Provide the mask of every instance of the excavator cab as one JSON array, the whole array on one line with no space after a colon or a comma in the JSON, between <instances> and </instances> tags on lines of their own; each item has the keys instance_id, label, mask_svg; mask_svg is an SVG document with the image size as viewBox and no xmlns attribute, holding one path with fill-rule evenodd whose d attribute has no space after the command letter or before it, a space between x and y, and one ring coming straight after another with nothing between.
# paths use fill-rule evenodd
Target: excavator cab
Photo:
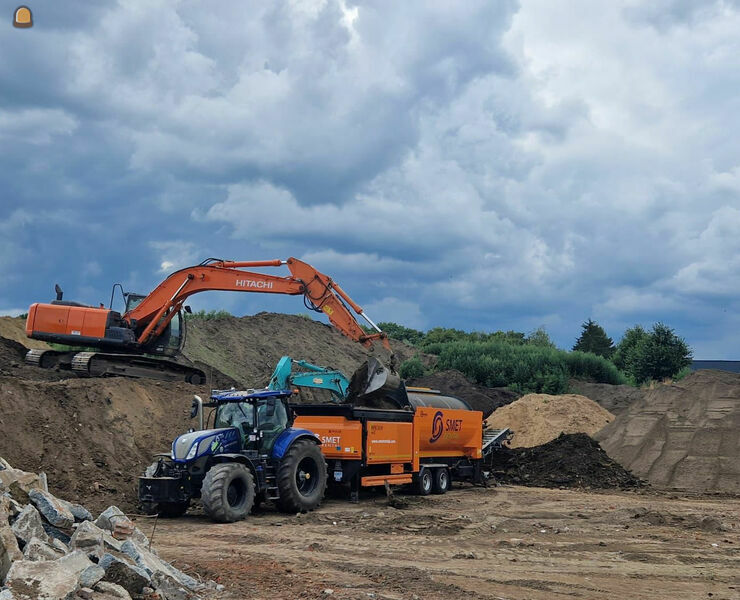
<instances>
[{"instance_id":1,"label":"excavator cab","mask_svg":"<svg viewBox=\"0 0 740 600\"><path fill-rule=\"evenodd\" d=\"M180 311L172 318L167 327L159 337L148 345L146 349L148 353L167 356L175 356L181 351L185 341L185 330L186 326L183 311ZM126 303L125 308L126 313L128 313L137 307L147 296L129 292L124 294ZM189 312L189 307L185 307L185 312Z\"/></svg>"}]
</instances>

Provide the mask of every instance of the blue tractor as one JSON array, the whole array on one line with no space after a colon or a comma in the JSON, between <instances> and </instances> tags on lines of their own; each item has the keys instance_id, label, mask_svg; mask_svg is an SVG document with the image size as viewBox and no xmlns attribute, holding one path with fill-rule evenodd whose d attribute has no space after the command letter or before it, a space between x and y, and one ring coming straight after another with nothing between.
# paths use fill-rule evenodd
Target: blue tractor
<instances>
[{"instance_id":1,"label":"blue tractor","mask_svg":"<svg viewBox=\"0 0 740 600\"><path fill-rule=\"evenodd\" d=\"M160 455L139 480L139 501L146 513L172 517L184 515L193 498L200 498L205 512L213 521L232 522L245 518L255 505L267 500L275 501L281 510L294 513L313 510L322 502L327 484L327 468L318 436L310 431L293 427L293 413L288 403L293 391L288 389L266 390L215 391L207 403L194 396L191 417L199 416L199 428L175 438L170 455ZM204 428L204 408L213 408L207 421L213 417L212 428Z\"/></svg>"}]
</instances>

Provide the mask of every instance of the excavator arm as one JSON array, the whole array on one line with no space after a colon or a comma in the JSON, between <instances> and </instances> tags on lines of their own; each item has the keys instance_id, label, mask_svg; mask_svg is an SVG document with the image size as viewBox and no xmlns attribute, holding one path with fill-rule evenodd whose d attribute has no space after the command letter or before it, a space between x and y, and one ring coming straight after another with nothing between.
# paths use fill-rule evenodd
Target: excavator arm
<instances>
[{"instance_id":1,"label":"excavator arm","mask_svg":"<svg viewBox=\"0 0 740 600\"><path fill-rule=\"evenodd\" d=\"M241 262L220 260L182 269L171 274L133 309L122 316L136 331L138 344L143 347L158 339L166 329L170 321L178 312L188 297L199 292L216 290L227 291L268 293L294 295L303 295L307 307L326 314L332 324L347 337L371 348L374 341L379 340L387 350L391 350L387 337L353 300L329 277L308 264L295 258L286 260L250 261ZM245 270L250 268L269 267L278 267L286 264L292 276L282 277ZM377 333L366 334L349 308L366 320Z\"/></svg>"}]
</instances>

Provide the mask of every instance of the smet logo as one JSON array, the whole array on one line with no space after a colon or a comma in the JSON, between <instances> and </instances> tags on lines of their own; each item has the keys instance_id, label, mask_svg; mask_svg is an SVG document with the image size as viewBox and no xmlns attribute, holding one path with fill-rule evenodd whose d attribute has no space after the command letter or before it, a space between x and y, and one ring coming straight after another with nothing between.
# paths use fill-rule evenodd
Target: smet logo
<instances>
[{"instance_id":1,"label":"smet logo","mask_svg":"<svg viewBox=\"0 0 740 600\"><path fill-rule=\"evenodd\" d=\"M435 443L441 438L444 432L459 432L462 428L462 419L449 419L443 420L443 411L437 411L434 416L432 426L432 434L429 440L430 443Z\"/></svg>"}]
</instances>

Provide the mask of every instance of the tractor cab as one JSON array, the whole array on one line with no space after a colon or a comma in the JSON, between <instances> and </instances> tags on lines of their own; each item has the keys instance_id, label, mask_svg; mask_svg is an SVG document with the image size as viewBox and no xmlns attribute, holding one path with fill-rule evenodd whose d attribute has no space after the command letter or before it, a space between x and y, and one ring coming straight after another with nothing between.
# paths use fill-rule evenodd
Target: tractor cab
<instances>
[{"instance_id":1,"label":"tractor cab","mask_svg":"<svg viewBox=\"0 0 740 600\"><path fill-rule=\"evenodd\" d=\"M213 427L218 429L234 427L239 431L242 449L261 455L270 455L276 440L280 434L292 425L288 400L292 394L292 390L260 390L232 391L217 391L212 394L211 401L203 406L215 407Z\"/></svg>"}]
</instances>

